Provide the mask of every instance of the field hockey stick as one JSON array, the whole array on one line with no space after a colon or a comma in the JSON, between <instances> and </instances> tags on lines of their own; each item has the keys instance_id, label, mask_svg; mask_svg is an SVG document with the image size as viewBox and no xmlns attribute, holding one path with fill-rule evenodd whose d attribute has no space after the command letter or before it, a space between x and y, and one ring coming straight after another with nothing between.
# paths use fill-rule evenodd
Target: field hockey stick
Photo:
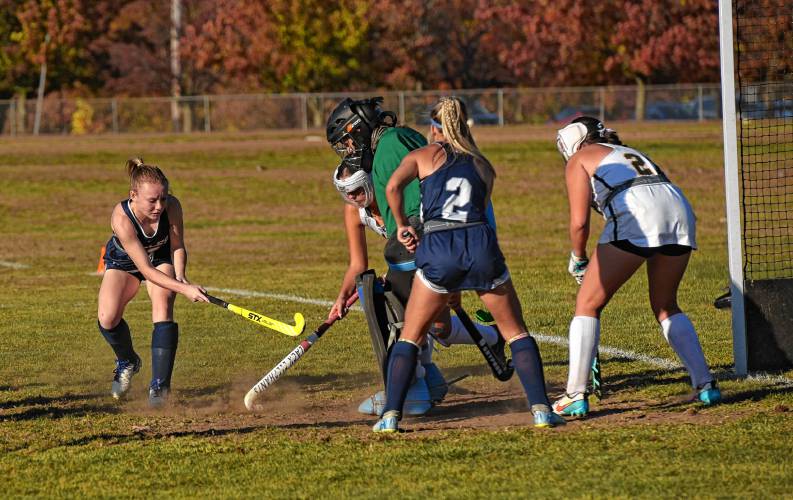
<instances>
[{"instance_id":1,"label":"field hockey stick","mask_svg":"<svg viewBox=\"0 0 793 500\"><path fill-rule=\"evenodd\" d=\"M510 360L502 360L498 358L482 336L470 318L460 305L454 309L455 313L465 328L484 357L495 378L501 381L507 381L512 377L514 370Z\"/></svg>"},{"instance_id":2,"label":"field hockey stick","mask_svg":"<svg viewBox=\"0 0 793 500\"><path fill-rule=\"evenodd\" d=\"M601 365L599 359L599 350L597 350L594 357L591 369L591 392L598 400L602 400L602 380Z\"/></svg>"},{"instance_id":3,"label":"field hockey stick","mask_svg":"<svg viewBox=\"0 0 793 500\"><path fill-rule=\"evenodd\" d=\"M293 326L270 318L260 313L254 312L232 304L211 295L205 294L211 303L228 310L264 327L274 330L289 336L298 336L305 330L305 320L301 313L295 313L294 318L296 324Z\"/></svg>"},{"instance_id":4,"label":"field hockey stick","mask_svg":"<svg viewBox=\"0 0 793 500\"><path fill-rule=\"evenodd\" d=\"M245 407L251 412L255 407L255 401L261 393L274 383L290 368L297 363L300 359L322 336L339 318L338 316L324 322L285 357L258 382L248 391L244 399ZM345 302L345 309L349 309L358 299L357 291Z\"/></svg>"}]
</instances>

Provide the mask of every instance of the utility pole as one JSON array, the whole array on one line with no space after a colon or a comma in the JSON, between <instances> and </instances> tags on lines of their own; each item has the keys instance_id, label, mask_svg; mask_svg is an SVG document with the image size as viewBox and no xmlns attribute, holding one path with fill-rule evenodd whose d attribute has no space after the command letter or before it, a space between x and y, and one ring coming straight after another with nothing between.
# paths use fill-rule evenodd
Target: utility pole
<instances>
[{"instance_id":1,"label":"utility pole","mask_svg":"<svg viewBox=\"0 0 793 500\"><path fill-rule=\"evenodd\" d=\"M46 82L47 64L47 46L50 40L50 36L49 33L45 35L44 43L42 47L42 62L40 72L39 86L38 86L36 106L33 133L35 136L39 135L40 126L43 103L43 96Z\"/></svg>"},{"instance_id":2,"label":"utility pole","mask_svg":"<svg viewBox=\"0 0 793 500\"><path fill-rule=\"evenodd\" d=\"M181 11L182 9L181 0L171 0L171 13L170 46L171 87L171 93L172 97L171 104L171 115L173 131L177 133L180 129L180 117L179 102L181 94L180 79L181 81L180 49L179 37L181 33Z\"/></svg>"}]
</instances>

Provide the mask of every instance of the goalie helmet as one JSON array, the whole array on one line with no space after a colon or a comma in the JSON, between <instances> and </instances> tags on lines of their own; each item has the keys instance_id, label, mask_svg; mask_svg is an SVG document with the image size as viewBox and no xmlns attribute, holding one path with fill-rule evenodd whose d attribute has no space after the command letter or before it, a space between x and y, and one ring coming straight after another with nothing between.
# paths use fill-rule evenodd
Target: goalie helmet
<instances>
[{"instance_id":1,"label":"goalie helmet","mask_svg":"<svg viewBox=\"0 0 793 500\"><path fill-rule=\"evenodd\" d=\"M334 185L344 201L359 208L365 208L369 206L374 199L374 190L370 174L362 169L354 170L343 160L334 171L333 178ZM362 202L356 202L353 198L357 198L359 193L366 195Z\"/></svg>"},{"instance_id":2,"label":"goalie helmet","mask_svg":"<svg viewBox=\"0 0 793 500\"><path fill-rule=\"evenodd\" d=\"M574 120L568 125L558 131L557 138L557 147L566 162L580 149L584 142L591 141L597 142L598 139L602 139L607 129L601 121L595 118L587 116L582 116Z\"/></svg>"},{"instance_id":3,"label":"goalie helmet","mask_svg":"<svg viewBox=\"0 0 793 500\"><path fill-rule=\"evenodd\" d=\"M380 110L383 97L375 97L370 99L360 100L344 99L331 113L327 122L326 139L343 161L355 170L361 169L368 173L372 168L373 152L371 146L372 135L379 125L387 124L387 119L391 120L390 126L396 125L396 116L393 112Z\"/></svg>"}]
</instances>

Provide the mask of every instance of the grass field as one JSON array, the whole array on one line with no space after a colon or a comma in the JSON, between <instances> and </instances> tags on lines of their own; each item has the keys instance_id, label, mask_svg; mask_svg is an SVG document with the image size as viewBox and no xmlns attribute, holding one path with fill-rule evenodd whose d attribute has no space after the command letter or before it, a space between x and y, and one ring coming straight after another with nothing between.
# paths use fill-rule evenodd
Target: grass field
<instances>
[{"instance_id":1,"label":"grass field","mask_svg":"<svg viewBox=\"0 0 793 500\"><path fill-rule=\"evenodd\" d=\"M177 299L176 318L182 331L174 378L174 405L164 412L147 409L146 396L149 374L150 304L142 291L124 314L145 364L126 402L114 402L109 395L114 357L96 329L96 296L101 279L94 275L101 245L108 239L111 206L126 196L125 159L138 155L163 167L184 207L189 256L188 277L234 303L286 320L301 310L311 330L325 318L347 262L340 201L329 180L335 157L321 137L289 132L232 135L0 138L0 473L3 496L316 497L496 498L509 497L790 497L792 492L793 372L768 380L731 379L732 347L729 312L712 308L727 283L721 132L719 124L624 125L616 124L625 142L646 151L688 195L698 215L699 246L680 291L680 302L698 328L706 356L720 379L726 402L706 410L692 403L687 378L661 334L649 308L645 276L637 273L604 312L602 337L606 398L594 405L591 417L553 430L533 430L518 381L495 382L472 346L441 348L434 358L448 378L469 373L428 416L404 421L405 433L385 439L369 433L374 419L355 413L358 402L379 388L363 315L356 311L339 323L266 396L264 412L251 415L241 403L246 390L299 342L268 331L212 306ZM494 197L500 239L530 328L540 340L551 396L563 391L566 374L566 335L577 287L566 271L568 250L563 171L551 127L475 130L498 172ZM380 242L370 238L370 264L383 273ZM477 304L473 297L464 298L470 310Z\"/></svg>"}]
</instances>

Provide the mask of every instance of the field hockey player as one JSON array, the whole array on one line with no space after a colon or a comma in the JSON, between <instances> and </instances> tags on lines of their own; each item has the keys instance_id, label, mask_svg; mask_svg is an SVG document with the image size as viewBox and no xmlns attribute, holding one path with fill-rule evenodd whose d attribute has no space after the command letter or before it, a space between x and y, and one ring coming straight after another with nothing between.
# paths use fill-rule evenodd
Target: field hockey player
<instances>
[{"instance_id":1,"label":"field hockey player","mask_svg":"<svg viewBox=\"0 0 793 500\"><path fill-rule=\"evenodd\" d=\"M411 151L426 144L426 140L418 131L397 125L395 113L379 109L382 97L356 101L344 99L329 116L327 127L327 139L343 160L333 173L333 182L345 202L344 219L350 259L336 299L328 318L346 315L344 303L357 290L365 313L374 351L384 380L386 375L388 353L399 334L404 312L415 272L415 260L396 239L396 224L385 198L385 186L401 159ZM428 339L422 346L414 381L409 388L405 412L412 415L421 415L446 396L448 386L438 367L432 362L432 343ZM388 268L384 285L375 280L373 272L368 272L368 252L365 232L367 228L387 240L384 253ZM456 318L452 322L446 310L445 320L433 325L433 332L443 345L472 343L471 338ZM404 199L407 213L417 227L420 203L418 182L406 187ZM359 405L360 413L381 415L385 402L385 392L379 391ZM478 325L481 334L503 358L503 344L494 328Z\"/></svg>"},{"instance_id":2,"label":"field hockey player","mask_svg":"<svg viewBox=\"0 0 793 500\"><path fill-rule=\"evenodd\" d=\"M413 372L420 345L431 322L446 305L450 294L464 290L475 290L491 312L501 333L511 348L514 367L524 388L536 427L550 427L564 423L563 419L552 412L546 392L542 362L536 341L531 337L522 318L521 307L494 230L488 222L485 214L496 174L493 167L478 149L467 125L467 116L464 104L458 98L442 98L432 111L431 135L434 142L407 155L389 181L386 191L389 203L398 225L397 234L400 242L411 252L415 252L417 278L409 299L402 334L394 346L389 359L386 406L382 417L373 427L373 432L396 432L402 415L407 386ZM421 213L425 232L420 236L410 224L404 210L402 192L407 184L417 179L421 180Z\"/></svg>"},{"instance_id":3,"label":"field hockey player","mask_svg":"<svg viewBox=\"0 0 793 500\"><path fill-rule=\"evenodd\" d=\"M687 198L644 153L624 145L615 131L606 128L600 120L586 116L575 119L572 123L558 131L557 146L566 163L566 180L570 213L569 229L571 249L568 271L581 285L577 295L575 313L569 328L569 372L565 395L554 403L554 411L561 415L584 416L589 410L586 387L600 336L600 315L613 295L646 262L651 307L666 340L686 367L699 400L706 405L719 402L721 394L705 360L694 326L677 304L677 291L696 243L696 219ZM591 258L587 257L586 247L590 226L590 206L605 217L606 224Z\"/></svg>"},{"instance_id":4,"label":"field hockey player","mask_svg":"<svg viewBox=\"0 0 793 500\"><path fill-rule=\"evenodd\" d=\"M154 407L162 406L168 398L178 342L179 330L173 319L175 293L181 293L193 302L209 302L204 289L189 282L186 276L187 254L184 243L183 219L182 208L177 198L169 194L169 183L161 169L136 158L128 161L126 167L130 182L129 197L116 205L111 216L112 236L106 245L104 273L98 296L98 325L101 333L115 353L116 363L111 391L112 397L119 399L129 391L132 377L140 370L142 363L140 356L134 350L129 327L123 318L125 308L139 290L141 281L146 280L146 289L151 300L153 327L151 345L152 378L149 389L149 404Z\"/></svg>"}]
</instances>

